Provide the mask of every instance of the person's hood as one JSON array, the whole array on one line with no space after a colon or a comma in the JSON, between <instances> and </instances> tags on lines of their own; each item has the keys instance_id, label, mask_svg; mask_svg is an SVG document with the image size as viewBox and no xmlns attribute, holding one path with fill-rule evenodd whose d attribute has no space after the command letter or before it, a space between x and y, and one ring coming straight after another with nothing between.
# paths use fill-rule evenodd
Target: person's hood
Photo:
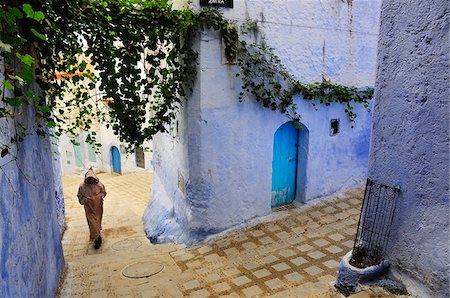
<instances>
[{"instance_id":1,"label":"person's hood","mask_svg":"<svg viewBox=\"0 0 450 298\"><path fill-rule=\"evenodd\" d=\"M87 179L90 177L94 178L97 184L99 181L99 180L97 176L95 174L92 168L90 168L85 175L85 177L84 182L87 183Z\"/></svg>"}]
</instances>

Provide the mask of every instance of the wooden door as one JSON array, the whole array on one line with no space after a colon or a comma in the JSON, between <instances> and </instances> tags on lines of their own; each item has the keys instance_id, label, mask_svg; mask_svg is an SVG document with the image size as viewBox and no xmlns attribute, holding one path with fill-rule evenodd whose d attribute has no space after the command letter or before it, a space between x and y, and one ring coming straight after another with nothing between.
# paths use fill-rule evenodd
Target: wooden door
<instances>
[{"instance_id":1,"label":"wooden door","mask_svg":"<svg viewBox=\"0 0 450 298\"><path fill-rule=\"evenodd\" d=\"M272 165L272 207L282 206L290 203L295 199L297 167L298 141L298 129L295 127L293 122L287 122L280 127L276 132L274 136L273 156Z\"/></svg>"},{"instance_id":2,"label":"wooden door","mask_svg":"<svg viewBox=\"0 0 450 298\"><path fill-rule=\"evenodd\" d=\"M112 158L112 162L113 172L121 174L121 163L120 152L118 148L114 146L111 149Z\"/></svg>"}]
</instances>

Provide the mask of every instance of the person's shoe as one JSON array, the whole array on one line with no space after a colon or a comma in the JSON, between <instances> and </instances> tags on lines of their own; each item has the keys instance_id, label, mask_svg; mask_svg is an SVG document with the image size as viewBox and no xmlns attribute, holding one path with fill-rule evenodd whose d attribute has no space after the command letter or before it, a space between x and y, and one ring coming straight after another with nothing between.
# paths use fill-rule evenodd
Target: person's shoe
<instances>
[{"instance_id":1,"label":"person's shoe","mask_svg":"<svg viewBox=\"0 0 450 298\"><path fill-rule=\"evenodd\" d=\"M98 235L98 237L94 242L94 247L95 249L99 249L101 245L102 240L100 235L99 237Z\"/></svg>"}]
</instances>

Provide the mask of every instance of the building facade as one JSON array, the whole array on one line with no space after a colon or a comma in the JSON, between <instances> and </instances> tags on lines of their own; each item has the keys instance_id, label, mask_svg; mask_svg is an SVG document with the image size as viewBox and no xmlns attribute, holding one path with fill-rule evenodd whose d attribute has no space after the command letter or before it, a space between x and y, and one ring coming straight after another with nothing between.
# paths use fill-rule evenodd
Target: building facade
<instances>
[{"instance_id":1,"label":"building facade","mask_svg":"<svg viewBox=\"0 0 450 298\"><path fill-rule=\"evenodd\" d=\"M75 145L68 136L64 135L59 138L59 150L62 173L63 175L78 174L86 172L91 167L97 172L103 172L121 174L144 171L152 171L152 161L151 142L148 142L142 146L134 153L127 153L123 144L111 129L102 124L98 126L96 133L98 142L102 145L98 150L92 145L88 144L85 140L85 136L83 133L75 139L76 143Z\"/></svg>"},{"instance_id":2,"label":"building facade","mask_svg":"<svg viewBox=\"0 0 450 298\"><path fill-rule=\"evenodd\" d=\"M144 216L147 236L154 242L192 242L271 213L272 207L294 202L305 204L314 199L344 191L361 184L366 179L369 147L371 115L361 106L356 107L357 121L353 128L341 104L336 104L326 107L319 104L317 111L299 95L294 96L302 120L298 128L282 113L266 109L252 98L246 98L241 103L238 99L242 82L235 76L238 67L224 62L221 38L217 32L206 31L197 36L194 46L199 53L199 69L193 92L180 111L173 135L159 134L155 137L154 154L154 181L152 198ZM249 20L256 21L268 45L272 47L290 73L302 82L309 83L321 81L325 76L335 83L360 87L374 86L380 1L286 1L256 1L235 1L233 9L223 9L224 16L239 25ZM279 159L286 161L280 167Z\"/></svg>"}]
</instances>

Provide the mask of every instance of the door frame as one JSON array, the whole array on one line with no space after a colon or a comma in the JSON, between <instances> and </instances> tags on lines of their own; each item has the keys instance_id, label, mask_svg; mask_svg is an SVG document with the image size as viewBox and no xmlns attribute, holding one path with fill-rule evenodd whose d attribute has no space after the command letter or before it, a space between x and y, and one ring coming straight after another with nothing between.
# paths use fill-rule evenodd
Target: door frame
<instances>
[{"instance_id":1,"label":"door frame","mask_svg":"<svg viewBox=\"0 0 450 298\"><path fill-rule=\"evenodd\" d=\"M307 127L303 123L299 122L298 125L298 146L297 155L296 188L296 192L294 201L296 201L302 204L306 202L307 176L308 157L309 151L309 131Z\"/></svg>"}]
</instances>

